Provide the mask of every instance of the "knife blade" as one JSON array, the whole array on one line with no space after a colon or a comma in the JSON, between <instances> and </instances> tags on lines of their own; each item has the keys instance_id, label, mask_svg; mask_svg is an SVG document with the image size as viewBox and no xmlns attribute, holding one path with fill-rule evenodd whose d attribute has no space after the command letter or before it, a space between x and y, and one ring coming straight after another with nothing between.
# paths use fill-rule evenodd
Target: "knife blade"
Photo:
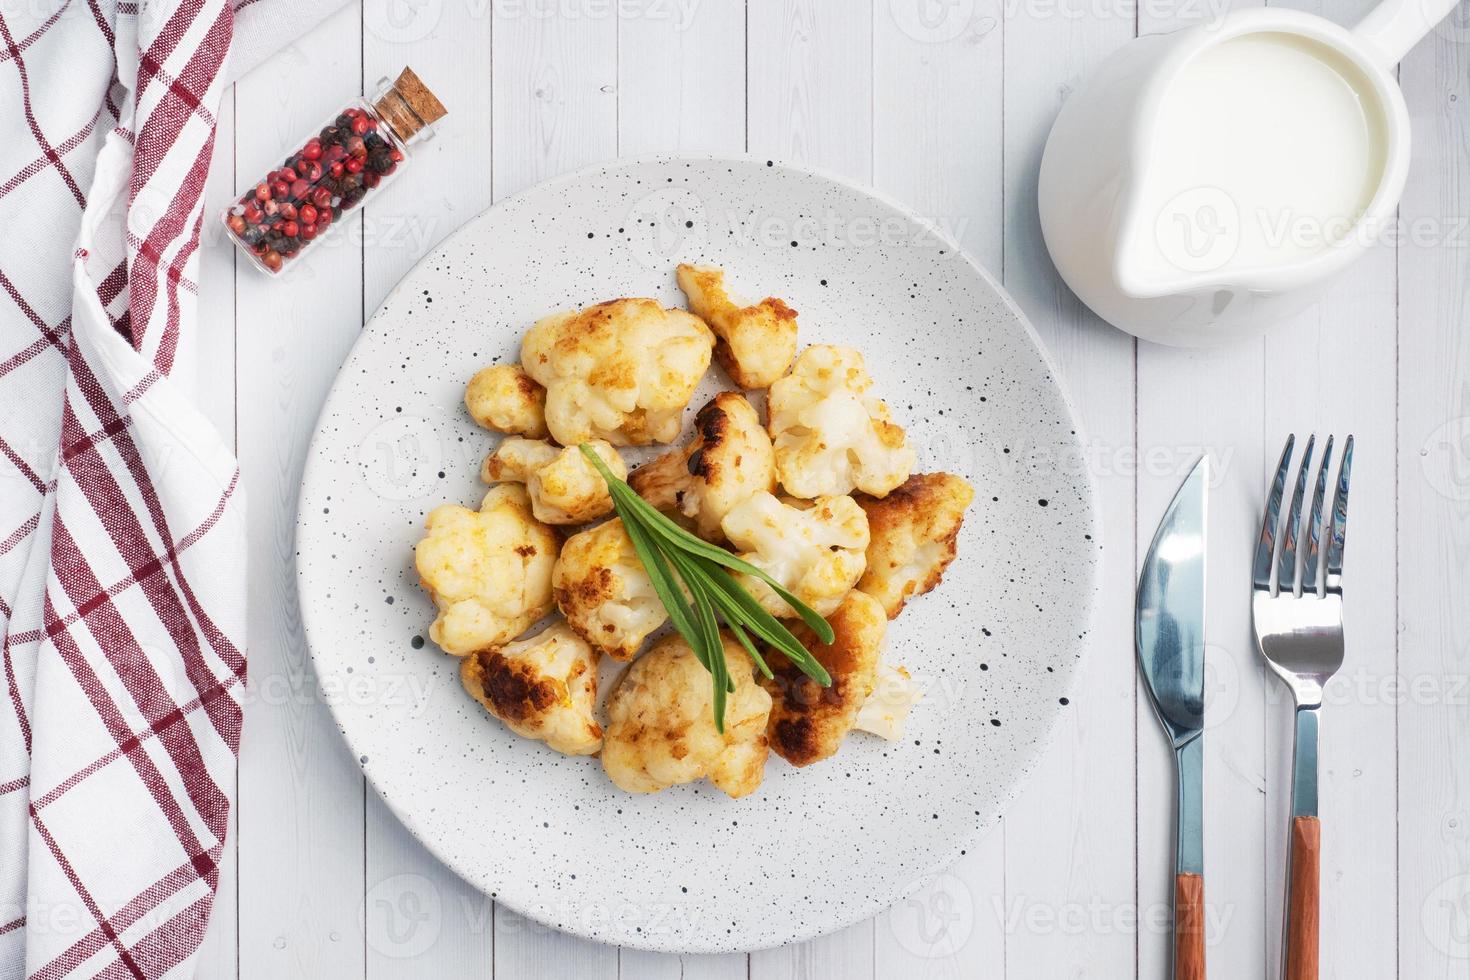
<instances>
[{"instance_id":1,"label":"knife blade","mask_svg":"<svg viewBox=\"0 0 1470 980\"><path fill-rule=\"evenodd\" d=\"M1136 602L1136 648L1140 670L1156 714L1175 753L1177 782L1174 980L1200 980L1204 977L1203 888L1203 735L1204 713L1206 532L1208 457L1202 455L1180 486L1158 527L1140 573Z\"/></svg>"}]
</instances>

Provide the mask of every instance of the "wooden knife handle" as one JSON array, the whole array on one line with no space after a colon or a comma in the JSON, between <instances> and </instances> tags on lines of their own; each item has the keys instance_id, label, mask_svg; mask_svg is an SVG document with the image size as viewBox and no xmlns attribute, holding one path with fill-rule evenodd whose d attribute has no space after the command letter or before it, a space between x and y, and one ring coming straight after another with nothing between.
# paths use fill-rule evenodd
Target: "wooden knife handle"
<instances>
[{"instance_id":1,"label":"wooden knife handle","mask_svg":"<svg viewBox=\"0 0 1470 980\"><path fill-rule=\"evenodd\" d=\"M1174 980L1205 980L1204 905L1204 890L1203 877L1198 874L1181 873L1176 876L1175 901L1175 949Z\"/></svg>"},{"instance_id":2,"label":"wooden knife handle","mask_svg":"<svg viewBox=\"0 0 1470 980\"><path fill-rule=\"evenodd\" d=\"M1286 950L1284 980L1317 980L1319 973L1319 930L1320 918L1319 885L1320 863L1320 819L1314 816L1297 816L1292 821L1286 936Z\"/></svg>"}]
</instances>

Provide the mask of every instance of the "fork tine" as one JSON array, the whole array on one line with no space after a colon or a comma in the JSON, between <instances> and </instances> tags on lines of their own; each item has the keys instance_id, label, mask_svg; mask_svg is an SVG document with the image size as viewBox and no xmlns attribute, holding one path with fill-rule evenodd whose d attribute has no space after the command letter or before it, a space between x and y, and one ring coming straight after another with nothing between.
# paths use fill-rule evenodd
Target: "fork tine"
<instances>
[{"instance_id":1,"label":"fork tine","mask_svg":"<svg viewBox=\"0 0 1470 980\"><path fill-rule=\"evenodd\" d=\"M1301 521L1301 511L1309 467L1312 459L1315 439L1314 433L1309 438L1304 449L1287 519L1286 533L1277 563L1278 590L1295 592L1296 582L1296 569L1298 541Z\"/></svg>"},{"instance_id":2,"label":"fork tine","mask_svg":"<svg viewBox=\"0 0 1470 980\"><path fill-rule=\"evenodd\" d=\"M1254 589L1269 591L1271 587L1271 570L1281 503L1295 439L1294 434L1289 434L1282 451L1262 520L1262 527L1253 564Z\"/></svg>"},{"instance_id":3,"label":"fork tine","mask_svg":"<svg viewBox=\"0 0 1470 980\"><path fill-rule=\"evenodd\" d=\"M1342 573L1349 486L1355 438L1350 434L1345 443L1333 504L1332 523L1326 558L1326 584L1329 589L1340 589L1340 580Z\"/></svg>"},{"instance_id":4,"label":"fork tine","mask_svg":"<svg viewBox=\"0 0 1470 980\"><path fill-rule=\"evenodd\" d=\"M1330 434L1325 443L1315 483L1309 520L1307 550L1302 569L1302 593L1316 593L1320 556L1320 541L1323 528L1323 511L1328 475L1335 438Z\"/></svg>"}]
</instances>

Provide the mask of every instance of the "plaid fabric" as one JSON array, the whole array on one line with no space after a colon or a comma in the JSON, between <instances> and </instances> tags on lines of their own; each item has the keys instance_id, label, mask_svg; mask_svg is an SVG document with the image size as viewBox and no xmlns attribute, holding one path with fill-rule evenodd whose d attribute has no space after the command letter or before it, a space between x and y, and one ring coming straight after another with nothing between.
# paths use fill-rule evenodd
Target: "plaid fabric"
<instances>
[{"instance_id":1,"label":"plaid fabric","mask_svg":"<svg viewBox=\"0 0 1470 980\"><path fill-rule=\"evenodd\" d=\"M211 909L233 788L244 673L244 511L234 458L169 379L180 337L194 319L202 199L234 16L229 0L0 0L0 416L0 617L4 674L0 681L0 978L188 976Z\"/></svg>"}]
</instances>

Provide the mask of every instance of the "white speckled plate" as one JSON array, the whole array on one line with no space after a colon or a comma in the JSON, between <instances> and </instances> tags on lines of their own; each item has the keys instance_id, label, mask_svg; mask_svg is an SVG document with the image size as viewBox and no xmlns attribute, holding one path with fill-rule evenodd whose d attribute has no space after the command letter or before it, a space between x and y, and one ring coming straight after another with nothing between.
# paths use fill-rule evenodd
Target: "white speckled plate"
<instances>
[{"instance_id":1,"label":"white speckled plate","mask_svg":"<svg viewBox=\"0 0 1470 980\"><path fill-rule=\"evenodd\" d=\"M1032 330L1000 287L946 238L902 208L838 179L758 161L660 160L614 163L548 181L474 219L405 277L367 326L330 394L309 454L298 523L300 602L317 673L351 749L382 797L420 840L474 885L529 917L592 939L653 950L712 952L767 947L828 932L882 911L952 863L988 829L1038 758L1066 706L1089 630L1098 557L1094 503L1072 414ZM955 561L939 590L911 604L889 631L886 658L906 666L928 691L897 744L856 732L834 758L800 772L773 755L758 793L734 802L704 782L645 797L618 792L594 758L569 758L511 734L461 691L455 661L425 639L433 607L418 587L410 556L427 511L444 501L475 505L483 492L477 469L495 439L468 419L460 401L467 378L486 362L516 359L523 331L544 313L619 296L645 295L681 305L672 270L684 259L724 265L739 294L782 297L800 312L801 341L855 345L918 450L919 469L959 472L977 488Z\"/></svg>"}]
</instances>

